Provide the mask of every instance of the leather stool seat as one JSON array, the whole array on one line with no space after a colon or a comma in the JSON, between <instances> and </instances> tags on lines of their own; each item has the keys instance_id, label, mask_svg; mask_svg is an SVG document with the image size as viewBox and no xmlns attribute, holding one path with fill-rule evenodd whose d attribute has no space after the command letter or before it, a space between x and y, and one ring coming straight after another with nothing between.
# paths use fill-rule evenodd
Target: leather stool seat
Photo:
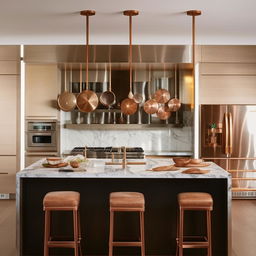
<instances>
[{"instance_id":1,"label":"leather stool seat","mask_svg":"<svg viewBox=\"0 0 256 256\"><path fill-rule=\"evenodd\" d=\"M178 196L178 200L179 206L185 208L189 209L189 208L193 209L193 208L197 209L208 210L212 210L213 206L213 200L210 194L206 193L198 192L190 192L186 193L180 193Z\"/></svg>"},{"instance_id":2,"label":"leather stool seat","mask_svg":"<svg viewBox=\"0 0 256 256\"><path fill-rule=\"evenodd\" d=\"M130 210L131 211L135 209L138 211L144 211L145 209L145 201L144 196L142 193L136 192L113 192L111 193L110 194L110 209L116 211L114 210L119 210L121 211L122 209L128 211Z\"/></svg>"},{"instance_id":3,"label":"leather stool seat","mask_svg":"<svg viewBox=\"0 0 256 256\"><path fill-rule=\"evenodd\" d=\"M50 192L45 195L43 202L44 209L49 208L59 209L64 208L77 209L79 205L80 201L80 195L78 192L70 191L53 191L55 192Z\"/></svg>"}]
</instances>

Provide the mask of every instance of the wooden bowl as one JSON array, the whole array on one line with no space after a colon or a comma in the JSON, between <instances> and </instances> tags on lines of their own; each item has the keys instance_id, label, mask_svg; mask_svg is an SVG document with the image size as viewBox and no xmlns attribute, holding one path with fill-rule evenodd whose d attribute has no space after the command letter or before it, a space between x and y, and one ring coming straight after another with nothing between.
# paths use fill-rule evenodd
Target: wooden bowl
<instances>
[{"instance_id":1,"label":"wooden bowl","mask_svg":"<svg viewBox=\"0 0 256 256\"><path fill-rule=\"evenodd\" d=\"M177 158L173 158L174 163L175 161L175 166L181 167L187 165L189 162L190 164L191 159L190 158L176 157Z\"/></svg>"},{"instance_id":2,"label":"wooden bowl","mask_svg":"<svg viewBox=\"0 0 256 256\"><path fill-rule=\"evenodd\" d=\"M190 164L201 164L203 161L203 159L191 159Z\"/></svg>"}]
</instances>

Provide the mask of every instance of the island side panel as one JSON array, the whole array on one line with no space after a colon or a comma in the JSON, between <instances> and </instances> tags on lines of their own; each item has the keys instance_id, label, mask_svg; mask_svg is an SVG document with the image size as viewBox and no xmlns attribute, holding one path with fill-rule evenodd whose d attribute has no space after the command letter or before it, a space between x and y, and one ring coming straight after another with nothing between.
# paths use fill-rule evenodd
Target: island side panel
<instances>
[{"instance_id":1,"label":"island side panel","mask_svg":"<svg viewBox=\"0 0 256 256\"><path fill-rule=\"evenodd\" d=\"M198 178L183 179L179 178L175 179L164 179L128 178L124 179L114 178L22 178L21 187L23 192L22 196L21 205L22 212L21 217L22 230L21 235L22 251L21 255L43 255L43 236L44 214L42 204L43 198L46 193L50 191L63 190L74 190L81 193L81 204L82 246L85 255L106 255L108 251L109 211L108 201L110 192L117 191L135 191L142 192L145 196L146 205L145 220L145 227L146 255L175 255L176 243L176 224L177 202L177 194L181 192L208 192L213 196L214 204L214 209L212 214L213 242L213 256L228 256L228 179L202 179ZM138 234L138 217L134 214L119 214L116 219L115 226L115 234L117 238L126 239L135 239ZM205 222L203 213L190 212L187 217L186 228L187 233L195 232L196 234L204 231ZM53 230L55 233L59 230L61 234L68 234L72 229L72 221L66 221L72 215L56 213L53 217ZM115 255L135 255L139 253L139 249L135 248L115 248ZM65 255L65 251L56 249L52 249L55 255ZM197 250L187 250L189 256L200 252Z\"/></svg>"}]
</instances>

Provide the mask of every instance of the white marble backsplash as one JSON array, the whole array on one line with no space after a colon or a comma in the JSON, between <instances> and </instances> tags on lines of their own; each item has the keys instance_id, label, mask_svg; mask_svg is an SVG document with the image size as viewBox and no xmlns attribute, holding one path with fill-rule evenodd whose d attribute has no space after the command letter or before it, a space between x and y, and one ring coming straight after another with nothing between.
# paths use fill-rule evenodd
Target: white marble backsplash
<instances>
[{"instance_id":1,"label":"white marble backsplash","mask_svg":"<svg viewBox=\"0 0 256 256\"><path fill-rule=\"evenodd\" d=\"M175 128L154 130L156 129L136 130L85 130L67 129L62 126L61 133L61 147L62 151L70 150L75 147L81 146L102 147L112 146L117 147L121 146L132 147L142 147L146 152L155 151L185 151L192 152L192 137L193 133L192 131L192 127Z\"/></svg>"}]
</instances>

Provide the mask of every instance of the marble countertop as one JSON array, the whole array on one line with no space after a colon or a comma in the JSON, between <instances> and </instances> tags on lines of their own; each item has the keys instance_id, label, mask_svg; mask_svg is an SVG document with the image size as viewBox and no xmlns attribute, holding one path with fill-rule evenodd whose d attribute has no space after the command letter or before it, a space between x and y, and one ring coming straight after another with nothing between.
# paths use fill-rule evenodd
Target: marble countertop
<instances>
[{"instance_id":1,"label":"marble countertop","mask_svg":"<svg viewBox=\"0 0 256 256\"><path fill-rule=\"evenodd\" d=\"M82 164L76 172L59 172L59 168L46 168L41 165L46 159L41 159L30 166L21 171L17 172L17 178L85 178L223 178L230 179L231 175L226 171L214 163L209 161L210 165L206 167L200 167L200 169L205 170L210 170L210 172L205 174L186 174L182 173L182 171L189 168L181 168L176 171L149 171L155 167L164 166L173 164L173 160L170 158L148 158L144 159L140 159L128 160L131 161L145 161L147 165L129 165L123 170L121 165L105 165L105 162L110 161L109 159L89 159L88 162ZM70 169L70 165L66 168Z\"/></svg>"}]
</instances>

